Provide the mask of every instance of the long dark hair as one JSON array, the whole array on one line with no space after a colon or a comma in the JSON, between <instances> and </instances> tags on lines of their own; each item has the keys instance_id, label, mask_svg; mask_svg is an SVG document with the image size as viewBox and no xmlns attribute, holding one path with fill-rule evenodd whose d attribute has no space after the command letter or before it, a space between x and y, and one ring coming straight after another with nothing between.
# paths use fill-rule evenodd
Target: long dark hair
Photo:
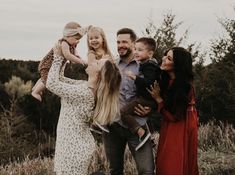
<instances>
[{"instance_id":1,"label":"long dark hair","mask_svg":"<svg viewBox=\"0 0 235 175\"><path fill-rule=\"evenodd\" d=\"M174 48L169 49L173 51L174 70L175 78L171 86L169 88L169 84L170 78L167 72L166 71L162 71L161 79L160 83L161 89L161 95L163 98L165 102L166 108L172 113L176 115L176 116L179 120L185 117L186 116L186 112L189 101L188 96L191 89L192 82L193 80L192 61L192 57L190 52L189 52L185 49L181 47L172 47ZM169 50L164 54L166 55Z\"/></svg>"}]
</instances>

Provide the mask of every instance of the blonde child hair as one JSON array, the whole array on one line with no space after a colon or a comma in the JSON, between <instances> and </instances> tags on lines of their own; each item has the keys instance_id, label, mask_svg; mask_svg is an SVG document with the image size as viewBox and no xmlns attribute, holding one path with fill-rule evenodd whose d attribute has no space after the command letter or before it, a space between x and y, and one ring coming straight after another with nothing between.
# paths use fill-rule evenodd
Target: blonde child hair
<instances>
[{"instance_id":1,"label":"blonde child hair","mask_svg":"<svg viewBox=\"0 0 235 175\"><path fill-rule=\"evenodd\" d=\"M108 46L106 37L104 31L99 27L93 27L93 26L89 28L87 35L88 55L88 66L93 63L98 62L106 60L105 63L100 72L97 72L97 86L95 89L95 99L96 103L94 115L93 120L93 124L97 124L102 125L112 124L119 115L120 111L119 106L119 88L121 81L121 76L119 71L113 60L112 54ZM98 42L98 47L92 47L92 42L93 38ZM102 38L102 40L99 39Z\"/></svg>"},{"instance_id":2,"label":"blonde child hair","mask_svg":"<svg viewBox=\"0 0 235 175\"><path fill-rule=\"evenodd\" d=\"M98 60L102 58L102 57L106 55L107 56L109 56L105 58L108 58L109 57L112 61L113 57L113 56L109 48L107 41L106 36L102 28L98 27L91 26L88 31L87 34L87 38L88 54L88 63L89 65L89 61L94 60ZM102 55L99 55L95 49L89 44L89 35L94 32L98 32L102 38L103 39L102 48L104 52Z\"/></svg>"},{"instance_id":3,"label":"blonde child hair","mask_svg":"<svg viewBox=\"0 0 235 175\"><path fill-rule=\"evenodd\" d=\"M63 31L63 36L66 37L74 36L78 35L82 37L83 36L86 34L89 27L90 26L82 28L81 25L76 22L70 22L66 24Z\"/></svg>"}]
</instances>

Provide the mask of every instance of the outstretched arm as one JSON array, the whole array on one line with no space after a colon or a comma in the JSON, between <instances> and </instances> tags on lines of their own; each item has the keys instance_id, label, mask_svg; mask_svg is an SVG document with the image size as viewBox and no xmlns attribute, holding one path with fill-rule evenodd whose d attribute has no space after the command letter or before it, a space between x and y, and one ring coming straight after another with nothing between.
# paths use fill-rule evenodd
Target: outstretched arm
<instances>
[{"instance_id":1,"label":"outstretched arm","mask_svg":"<svg viewBox=\"0 0 235 175\"><path fill-rule=\"evenodd\" d=\"M84 61L80 58L76 56L70 52L69 46L66 42L62 41L61 45L61 49L63 54L66 59L72 62L73 62L84 65L86 64L85 61Z\"/></svg>"},{"instance_id":2,"label":"outstretched arm","mask_svg":"<svg viewBox=\"0 0 235 175\"><path fill-rule=\"evenodd\" d=\"M59 96L62 97L77 98L77 97L80 93L80 89L78 85L76 84L71 84L63 82L60 79L60 71L62 66L63 58L63 57L56 55L55 54L54 59L52 65L49 71L46 86L50 91ZM80 80L81 82L82 84L82 80Z\"/></svg>"},{"instance_id":3,"label":"outstretched arm","mask_svg":"<svg viewBox=\"0 0 235 175\"><path fill-rule=\"evenodd\" d=\"M66 83L71 84L80 84L82 80L77 80L69 78L64 76L65 66L66 68L66 64L67 63L63 64L59 74L59 80Z\"/></svg>"}]
</instances>

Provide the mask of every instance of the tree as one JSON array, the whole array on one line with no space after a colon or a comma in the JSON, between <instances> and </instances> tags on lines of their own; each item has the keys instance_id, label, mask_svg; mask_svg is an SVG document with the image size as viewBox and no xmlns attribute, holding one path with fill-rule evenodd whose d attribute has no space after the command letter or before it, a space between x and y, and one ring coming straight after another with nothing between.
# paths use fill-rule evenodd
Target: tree
<instances>
[{"instance_id":1,"label":"tree","mask_svg":"<svg viewBox=\"0 0 235 175\"><path fill-rule=\"evenodd\" d=\"M31 81L25 82L18 77L14 76L8 82L4 83L5 92L9 95L10 99L10 105L9 109L3 107L3 112L0 113L0 154L2 163L5 163L10 160L17 156L22 157L28 148L34 146L31 144L32 138L36 138L33 133L34 127L31 123L28 122L26 117L21 113L17 105L18 100L31 91L31 87L32 85Z\"/></svg>"},{"instance_id":2,"label":"tree","mask_svg":"<svg viewBox=\"0 0 235 175\"><path fill-rule=\"evenodd\" d=\"M227 18L223 19L219 19L219 22L223 27L226 33L227 34L214 40L211 45L212 51L212 52L210 55L210 57L213 63L223 61L230 61L231 63L235 63L234 54L235 56L235 21L234 19L230 19Z\"/></svg>"},{"instance_id":3,"label":"tree","mask_svg":"<svg viewBox=\"0 0 235 175\"><path fill-rule=\"evenodd\" d=\"M12 101L15 101L25 95L31 92L32 84L32 82L31 81L27 81L25 84L24 81L21 80L21 78L14 76L13 75L10 81L5 83L4 86L5 86L5 90L12 99Z\"/></svg>"},{"instance_id":4,"label":"tree","mask_svg":"<svg viewBox=\"0 0 235 175\"><path fill-rule=\"evenodd\" d=\"M220 24L222 25L226 33L224 36L218 38L213 40L211 44L211 52L210 57L213 63L204 70L203 75L204 75L201 80L201 87L199 96L200 98L199 100L200 110L205 120L209 120L212 116L213 117L218 120L227 121L231 122L231 123L235 124L234 114L235 112L235 20L226 18L224 19L219 19Z\"/></svg>"},{"instance_id":5,"label":"tree","mask_svg":"<svg viewBox=\"0 0 235 175\"><path fill-rule=\"evenodd\" d=\"M176 21L176 16L171 13L168 13L164 15L164 19L159 27L156 25L152 19L149 19L149 22L144 32L143 33L145 36L154 38L157 44L157 48L155 53L154 56L160 63L161 61L162 56L163 58L164 52L173 47L177 46L181 46L185 44L188 38L189 30L185 30L183 34L179 38L178 40L176 37L176 33L178 29L183 23L182 21L178 22L174 22ZM188 49L192 54L194 59L200 56L199 60L203 61L202 57L199 53L200 44L195 43L191 43L187 45L186 49Z\"/></svg>"}]
</instances>

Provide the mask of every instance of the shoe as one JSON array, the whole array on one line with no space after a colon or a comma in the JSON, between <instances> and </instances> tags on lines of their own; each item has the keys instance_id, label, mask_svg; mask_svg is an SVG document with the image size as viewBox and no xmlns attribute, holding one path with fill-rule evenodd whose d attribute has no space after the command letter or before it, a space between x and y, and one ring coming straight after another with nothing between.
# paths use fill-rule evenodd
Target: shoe
<instances>
[{"instance_id":1,"label":"shoe","mask_svg":"<svg viewBox=\"0 0 235 175\"><path fill-rule=\"evenodd\" d=\"M138 145L136 146L135 151L138 151L147 141L150 137L151 135L151 133L149 132L147 124L146 125L147 129L144 131L146 131L144 135L143 136L139 138L139 142L140 141Z\"/></svg>"},{"instance_id":2,"label":"shoe","mask_svg":"<svg viewBox=\"0 0 235 175\"><path fill-rule=\"evenodd\" d=\"M109 133L109 130L106 125L101 125L95 121L94 124L98 126L102 131Z\"/></svg>"},{"instance_id":3,"label":"shoe","mask_svg":"<svg viewBox=\"0 0 235 175\"><path fill-rule=\"evenodd\" d=\"M94 133L102 135L100 134L102 134L102 130L97 126L98 125L92 124L90 128L90 131L94 132Z\"/></svg>"}]
</instances>

